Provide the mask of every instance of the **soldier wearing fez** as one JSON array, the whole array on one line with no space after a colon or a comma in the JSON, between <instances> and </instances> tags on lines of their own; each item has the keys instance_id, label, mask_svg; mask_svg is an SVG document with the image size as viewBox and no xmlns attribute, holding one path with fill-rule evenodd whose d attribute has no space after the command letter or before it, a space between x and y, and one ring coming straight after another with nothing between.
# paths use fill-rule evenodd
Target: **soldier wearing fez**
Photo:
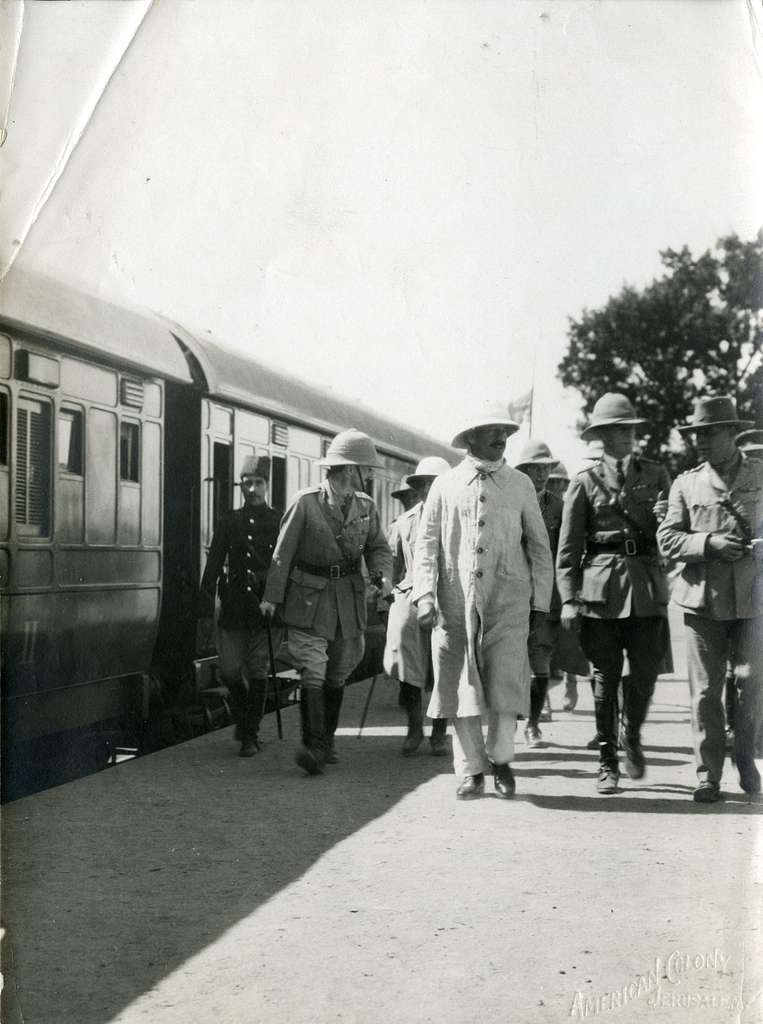
<instances>
[{"instance_id":1,"label":"soldier wearing fez","mask_svg":"<svg viewBox=\"0 0 763 1024\"><path fill-rule=\"evenodd\" d=\"M736 693L734 748L741 789L752 795L760 793L760 776L754 762L754 746L761 719L761 682L763 666L763 582L761 574L763 515L763 465L739 450L736 441L740 428L753 425L739 420L734 398L722 396L697 399L691 423L678 429L692 437L701 464L677 478L670 491L668 510L657 534L663 555L684 564L671 597L684 611L695 755L698 783L692 797L698 802L713 803L722 798L720 789L725 749L724 717L721 697L727 662L732 664Z\"/></svg>"},{"instance_id":2,"label":"soldier wearing fez","mask_svg":"<svg viewBox=\"0 0 763 1024\"><path fill-rule=\"evenodd\" d=\"M302 741L294 760L309 774L321 774L324 764L338 761L334 743L346 679L364 656L366 617L366 583L360 567L364 558L370 572L380 577L383 594L391 591L392 555L381 528L375 502L361 489L366 472L380 463L373 443L368 435L351 428L336 435L321 463L328 468L325 481L319 486L299 491L284 516L260 608L263 614L272 616L277 608L288 631L288 652L301 672L301 700Z\"/></svg>"},{"instance_id":3,"label":"soldier wearing fez","mask_svg":"<svg viewBox=\"0 0 763 1024\"><path fill-rule=\"evenodd\" d=\"M434 688L428 710L429 717L454 719L454 770L462 779L457 791L457 799L472 799L484 793L484 774L492 770L496 794L504 799L514 797L515 783L512 766L517 715L529 713L528 629L537 627L548 612L553 582L553 570L548 538L533 485L527 477L505 464L504 453L507 438L518 429L503 407L481 408L456 435L451 444L468 451L460 465L434 480L423 509L414 556L412 601L417 605L420 627L432 630ZM487 717L488 730L486 743L482 731L482 715Z\"/></svg>"},{"instance_id":4,"label":"soldier wearing fez","mask_svg":"<svg viewBox=\"0 0 763 1024\"><path fill-rule=\"evenodd\" d=\"M594 668L594 696L600 763L597 791L602 794L615 793L619 784L617 693L627 652L631 673L623 682L623 728L620 736L628 775L635 780L644 776L645 764L640 735L668 641L667 621L668 585L658 557L654 504L671 486L667 472L661 465L634 454L636 427L646 422L637 418L627 397L609 392L597 401L582 438L599 437L603 447L601 459L575 476L566 495L557 560L557 583L563 604L561 618L563 629L580 628L581 647Z\"/></svg>"},{"instance_id":5,"label":"soldier wearing fez","mask_svg":"<svg viewBox=\"0 0 763 1024\"><path fill-rule=\"evenodd\" d=\"M202 650L211 647L214 625L215 596L219 589L221 605L217 642L221 676L230 693L231 710L236 727L236 738L241 741L240 756L249 757L258 752L258 732L267 693L268 659L268 642L259 604L279 530L280 513L267 505L266 501L271 462L267 456L247 456L243 462L240 480L244 503L241 508L227 512L216 526L201 584L199 607L199 642Z\"/></svg>"},{"instance_id":6,"label":"soldier wearing fez","mask_svg":"<svg viewBox=\"0 0 763 1024\"><path fill-rule=\"evenodd\" d=\"M389 537L393 555L394 600L389 611L384 659L385 672L400 683L400 702L407 714L408 728L402 751L403 756L410 756L416 752L424 738L422 704L423 693L432 680L431 630L419 627L416 608L411 602L413 555L425 500L435 478L449 471L451 467L443 458L432 456L421 460L413 473L406 478L406 485L418 496L418 502L396 520ZM433 721L430 745L431 753L439 757L448 753L446 737L447 718L438 718Z\"/></svg>"}]
</instances>

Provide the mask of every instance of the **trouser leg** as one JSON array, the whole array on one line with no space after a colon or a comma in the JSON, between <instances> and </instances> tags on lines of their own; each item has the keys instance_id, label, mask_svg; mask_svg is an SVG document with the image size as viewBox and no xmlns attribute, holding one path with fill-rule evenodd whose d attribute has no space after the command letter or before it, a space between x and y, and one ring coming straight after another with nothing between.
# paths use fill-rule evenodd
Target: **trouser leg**
<instances>
[{"instance_id":1,"label":"trouser leg","mask_svg":"<svg viewBox=\"0 0 763 1024\"><path fill-rule=\"evenodd\" d=\"M515 714L500 714L490 711L487 716L488 722L488 728L486 744L486 752L489 759L493 764L502 765L511 763L514 759L515 737L517 718Z\"/></svg>"},{"instance_id":2,"label":"trouser leg","mask_svg":"<svg viewBox=\"0 0 763 1024\"><path fill-rule=\"evenodd\" d=\"M631 617L622 621L625 646L629 661L630 669L627 681L623 680L623 728L626 738L633 743L640 743L640 732L647 715L655 687L658 670L664 656L664 644L666 635L661 617L640 618Z\"/></svg>"},{"instance_id":3,"label":"trouser leg","mask_svg":"<svg viewBox=\"0 0 763 1024\"><path fill-rule=\"evenodd\" d=\"M410 756L416 752L424 737L423 728L422 693L421 688L402 682L401 687L404 700L408 726L406 737L403 744L402 750L403 756Z\"/></svg>"},{"instance_id":4,"label":"trouser leg","mask_svg":"<svg viewBox=\"0 0 763 1024\"><path fill-rule=\"evenodd\" d=\"M601 767L618 772L617 738L618 726L618 700L617 693L623 666L623 641L620 633L619 620L584 617L581 630L581 643L586 656L593 666L593 681L595 713Z\"/></svg>"},{"instance_id":5,"label":"trouser leg","mask_svg":"<svg viewBox=\"0 0 763 1024\"><path fill-rule=\"evenodd\" d=\"M460 776L477 775L490 770L482 730L482 717L478 716L460 717L453 719L454 732L453 743L453 761L455 774Z\"/></svg>"},{"instance_id":6,"label":"trouser leg","mask_svg":"<svg viewBox=\"0 0 763 1024\"><path fill-rule=\"evenodd\" d=\"M549 676L537 674L532 676L530 691L530 713L528 725L529 728L537 728L539 723L541 714L545 703L549 684Z\"/></svg>"},{"instance_id":7,"label":"trouser leg","mask_svg":"<svg viewBox=\"0 0 763 1024\"><path fill-rule=\"evenodd\" d=\"M693 738L697 776L700 782L707 781L719 784L721 780L725 750L724 712L722 698L729 642L729 623L687 613L684 617L689 681L690 686Z\"/></svg>"},{"instance_id":8,"label":"trouser leg","mask_svg":"<svg viewBox=\"0 0 763 1024\"><path fill-rule=\"evenodd\" d=\"M244 730L247 740L256 743L258 739L258 735L267 693L268 682L266 678L250 678L248 683L244 724Z\"/></svg>"},{"instance_id":9,"label":"trouser leg","mask_svg":"<svg viewBox=\"0 0 763 1024\"><path fill-rule=\"evenodd\" d=\"M735 759L742 789L751 794L760 793L760 778L755 762L755 742L760 728L763 703L761 696L763 661L763 617L737 621L733 631L733 637L736 703L736 724L734 732Z\"/></svg>"}]
</instances>

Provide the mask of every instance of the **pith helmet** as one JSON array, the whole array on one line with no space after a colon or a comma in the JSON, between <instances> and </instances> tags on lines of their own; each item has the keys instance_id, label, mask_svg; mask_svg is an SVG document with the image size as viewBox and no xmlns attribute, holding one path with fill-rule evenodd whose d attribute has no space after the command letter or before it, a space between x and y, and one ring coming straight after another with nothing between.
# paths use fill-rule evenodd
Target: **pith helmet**
<instances>
[{"instance_id":1,"label":"pith helmet","mask_svg":"<svg viewBox=\"0 0 763 1024\"><path fill-rule=\"evenodd\" d=\"M567 481L569 482L570 478L567 470L563 463L559 462L556 465L551 471L549 475L549 479L555 479Z\"/></svg>"},{"instance_id":2,"label":"pith helmet","mask_svg":"<svg viewBox=\"0 0 763 1024\"><path fill-rule=\"evenodd\" d=\"M763 430L759 429L747 430L737 435L736 440L737 445L742 451L749 452L759 452L763 451Z\"/></svg>"},{"instance_id":3,"label":"pith helmet","mask_svg":"<svg viewBox=\"0 0 763 1024\"><path fill-rule=\"evenodd\" d=\"M645 424L646 420L636 417L634 408L626 396L618 393L606 393L595 404L590 421L581 433L581 438L590 437L592 432L601 427L618 425L625 426L639 426Z\"/></svg>"},{"instance_id":4,"label":"pith helmet","mask_svg":"<svg viewBox=\"0 0 763 1024\"><path fill-rule=\"evenodd\" d=\"M359 466L378 467L382 465L372 440L368 435L353 428L338 433L330 444L325 456L320 461L320 465L329 466L354 465Z\"/></svg>"},{"instance_id":5,"label":"pith helmet","mask_svg":"<svg viewBox=\"0 0 763 1024\"><path fill-rule=\"evenodd\" d=\"M249 476L260 477L269 481L270 473L270 458L266 456L249 455L244 458L240 473L240 477Z\"/></svg>"},{"instance_id":6,"label":"pith helmet","mask_svg":"<svg viewBox=\"0 0 763 1024\"><path fill-rule=\"evenodd\" d=\"M539 440L530 439L525 445L520 453L519 459L516 464L516 469L526 465L535 465L552 466L557 464L558 460L552 456L550 449L545 443Z\"/></svg>"},{"instance_id":7,"label":"pith helmet","mask_svg":"<svg viewBox=\"0 0 763 1024\"><path fill-rule=\"evenodd\" d=\"M454 437L452 441L452 446L463 450L468 447L466 436L469 432L479 427L499 425L509 427L509 436L519 429L519 425L508 416L508 404L496 402L484 402L477 409L467 423Z\"/></svg>"},{"instance_id":8,"label":"pith helmet","mask_svg":"<svg viewBox=\"0 0 763 1024\"><path fill-rule=\"evenodd\" d=\"M390 496L395 499L405 502L405 501L416 497L415 491L412 488L405 486L390 492Z\"/></svg>"},{"instance_id":9,"label":"pith helmet","mask_svg":"<svg viewBox=\"0 0 763 1024\"><path fill-rule=\"evenodd\" d=\"M754 426L754 422L738 418L736 402L732 396L720 396L708 397L700 397L695 401L691 423L677 427L680 432L692 431L713 426L732 425L744 430Z\"/></svg>"},{"instance_id":10,"label":"pith helmet","mask_svg":"<svg viewBox=\"0 0 763 1024\"><path fill-rule=\"evenodd\" d=\"M404 480L409 487L414 486L423 478L427 479L436 477L448 472L451 468L448 462L443 458L435 456L430 456L422 459L418 464L413 474L408 475Z\"/></svg>"}]
</instances>

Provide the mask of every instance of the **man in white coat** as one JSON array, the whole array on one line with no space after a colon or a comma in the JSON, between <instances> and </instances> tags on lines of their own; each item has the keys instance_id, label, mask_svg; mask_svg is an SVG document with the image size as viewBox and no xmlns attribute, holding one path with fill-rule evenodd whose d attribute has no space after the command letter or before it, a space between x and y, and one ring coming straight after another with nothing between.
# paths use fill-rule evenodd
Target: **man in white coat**
<instances>
[{"instance_id":1,"label":"man in white coat","mask_svg":"<svg viewBox=\"0 0 763 1024\"><path fill-rule=\"evenodd\" d=\"M420 626L432 629L434 688L428 710L429 717L454 719L454 771L463 778L457 790L458 799L478 798L484 791L484 774L493 771L497 796L510 799L516 790L512 766L517 715L529 713L530 674L527 645L531 616L536 626L549 611L553 581L553 566L547 533L533 484L528 477L505 464L504 453L507 438L519 428L503 407L483 407L453 439L453 447L468 449L463 462L434 481L422 513L414 557L412 601L417 605ZM482 735L482 716L487 717L487 744Z\"/></svg>"}]
</instances>

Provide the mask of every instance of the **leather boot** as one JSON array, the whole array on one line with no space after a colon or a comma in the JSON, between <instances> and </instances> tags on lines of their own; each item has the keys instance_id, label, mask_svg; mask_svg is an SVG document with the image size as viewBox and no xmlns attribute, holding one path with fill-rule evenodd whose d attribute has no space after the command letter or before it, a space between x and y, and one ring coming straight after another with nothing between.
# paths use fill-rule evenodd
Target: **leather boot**
<instances>
[{"instance_id":1,"label":"leather boot","mask_svg":"<svg viewBox=\"0 0 763 1024\"><path fill-rule=\"evenodd\" d=\"M325 760L325 705L323 687L315 685L303 685L301 689L300 708L302 731L302 743L295 753L295 762L309 774L313 775L322 773Z\"/></svg>"},{"instance_id":2,"label":"leather boot","mask_svg":"<svg viewBox=\"0 0 763 1024\"><path fill-rule=\"evenodd\" d=\"M419 688L406 683L401 684L404 695L408 720L408 732L402 748L403 757L415 754L424 738L423 727L422 700L422 693Z\"/></svg>"},{"instance_id":3,"label":"leather boot","mask_svg":"<svg viewBox=\"0 0 763 1024\"><path fill-rule=\"evenodd\" d=\"M528 723L525 729L525 737L529 747L538 747L542 745L542 734L538 724L542 713L547 693L549 680L547 675L534 675L531 682L530 695L530 713Z\"/></svg>"},{"instance_id":4,"label":"leather boot","mask_svg":"<svg viewBox=\"0 0 763 1024\"><path fill-rule=\"evenodd\" d=\"M432 720L432 729L430 737L430 751L433 756L445 756L449 754L447 739L447 732L448 720L445 718L437 718Z\"/></svg>"},{"instance_id":5,"label":"leather boot","mask_svg":"<svg viewBox=\"0 0 763 1024\"><path fill-rule=\"evenodd\" d=\"M615 773L619 773L618 757L618 712L617 699L614 695L595 698L595 714L600 754L600 767Z\"/></svg>"},{"instance_id":6,"label":"leather boot","mask_svg":"<svg viewBox=\"0 0 763 1024\"><path fill-rule=\"evenodd\" d=\"M326 687L324 689L326 732L326 751L325 764L336 764L339 760L335 747L335 734L337 727L344 694L344 686L338 687Z\"/></svg>"},{"instance_id":7,"label":"leather boot","mask_svg":"<svg viewBox=\"0 0 763 1024\"><path fill-rule=\"evenodd\" d=\"M654 684L650 687L637 686L631 676L623 678L623 710L620 737L620 744L625 754L625 767L630 779L640 779L644 775L646 764L641 745L640 733L647 714L654 688Z\"/></svg>"},{"instance_id":8,"label":"leather boot","mask_svg":"<svg viewBox=\"0 0 763 1024\"><path fill-rule=\"evenodd\" d=\"M758 795L761 791L761 778L755 763L755 742L760 720L759 702L760 697L752 685L754 681L747 679L739 688L736 695L734 742L735 763L739 774L740 788L749 795Z\"/></svg>"}]
</instances>

